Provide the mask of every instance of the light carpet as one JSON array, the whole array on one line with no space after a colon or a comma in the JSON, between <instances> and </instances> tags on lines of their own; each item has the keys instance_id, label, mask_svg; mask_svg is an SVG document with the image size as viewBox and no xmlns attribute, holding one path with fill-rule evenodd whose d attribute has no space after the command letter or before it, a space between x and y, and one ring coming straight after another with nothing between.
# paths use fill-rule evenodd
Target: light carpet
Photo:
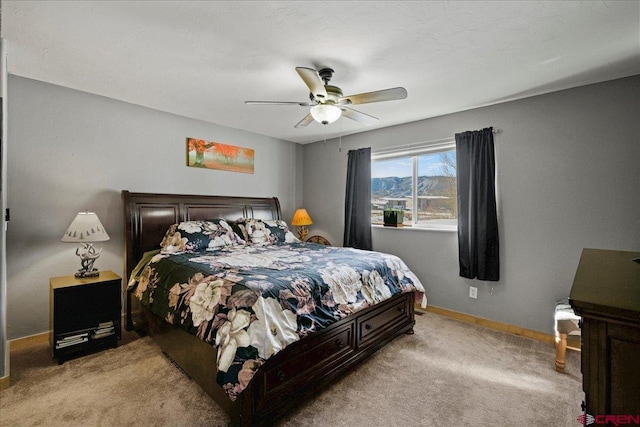
<instances>
[{"instance_id":1,"label":"light carpet","mask_svg":"<svg viewBox=\"0 0 640 427\"><path fill-rule=\"evenodd\" d=\"M324 390L276 423L282 426L490 426L576 426L582 399L579 353L568 350L566 374L557 373L554 368L555 353L552 345L462 322L431 313L416 316L415 335L403 335L378 352L346 377ZM0 426L226 426L229 420L225 413L192 381L166 359L149 337L139 338L133 333L125 333L120 347L68 361L58 367L45 344L12 353L12 386L0 393Z\"/></svg>"}]
</instances>

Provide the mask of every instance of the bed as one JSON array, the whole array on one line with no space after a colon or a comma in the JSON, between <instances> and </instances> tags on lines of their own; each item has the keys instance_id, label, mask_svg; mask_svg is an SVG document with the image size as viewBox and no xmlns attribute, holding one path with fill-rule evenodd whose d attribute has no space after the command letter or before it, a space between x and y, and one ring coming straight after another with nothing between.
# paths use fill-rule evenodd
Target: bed
<instances>
[{"instance_id":1,"label":"bed","mask_svg":"<svg viewBox=\"0 0 640 427\"><path fill-rule=\"evenodd\" d=\"M234 346L235 355L229 356L228 346L229 326L221 339L224 320L231 326L242 310L254 322L247 329L249 333L263 311L256 300L274 302L261 287L254 299L222 314L214 309L212 314L225 317L217 328L203 327L203 323L215 324L217 318L189 319L191 332L178 325L186 321L173 313L164 315L154 312L158 299L150 301L138 287L142 276L143 258L147 258L146 271L153 270L155 287L161 280L157 279L156 269L168 271L167 263L210 268L204 274L215 275L226 287L221 294L226 298L234 291L233 296L248 295L257 288L249 286L248 276L263 278L262 272L271 271L287 275L286 271L279 271L295 261L296 274L310 269L311 259L342 255L346 248L333 248L311 243L285 242L276 248L276 256L270 251L271 245L224 246L215 248L212 252L159 254L160 241L166 249L167 230L179 223L205 221L222 218L232 221L241 218L272 223L282 219L278 198L267 198L134 193L124 190L122 194L125 217L125 248L124 267L127 278L131 278L126 294L126 327L151 336L173 362L196 382L230 416L231 424L238 426L269 425L323 387L335 382L376 351L399 335L413 333L415 298L422 298L420 281L409 271L399 274L403 276L399 294L380 296L370 292L356 312L349 304L336 304L327 316L335 318L321 328L313 328L314 319L298 321L300 338L290 339L282 349L259 345L243 347L241 338ZM232 271L221 272L221 265L233 264L232 260L244 260L248 258L246 251L256 254L267 264L248 267L231 266ZM229 375L234 378L241 378L241 391L228 379ZM246 229L236 230L238 236L246 237ZM296 312L309 312L302 303ZM364 259L366 253L357 253L354 257ZM296 298L287 290L293 302L295 311ZM345 295L330 297L339 302ZM247 365L250 369L250 380L244 381L247 376ZM274 337L278 337L277 329L271 326ZM245 356L245 349L251 349L253 353ZM166 278L166 283L172 283L173 278ZM195 308L190 317L196 318ZM325 265L335 265L333 260ZM417 282L413 288L408 285Z\"/></svg>"}]
</instances>

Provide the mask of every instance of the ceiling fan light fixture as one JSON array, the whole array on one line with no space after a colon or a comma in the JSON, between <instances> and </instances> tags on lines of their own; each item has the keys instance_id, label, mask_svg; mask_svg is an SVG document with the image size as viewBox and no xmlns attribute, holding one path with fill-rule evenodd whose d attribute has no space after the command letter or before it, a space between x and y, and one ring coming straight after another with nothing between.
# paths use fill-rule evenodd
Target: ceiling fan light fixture
<instances>
[{"instance_id":1,"label":"ceiling fan light fixture","mask_svg":"<svg viewBox=\"0 0 640 427\"><path fill-rule=\"evenodd\" d=\"M335 105L327 104L320 104L314 106L310 108L310 113L314 120L325 125L337 121L340 117L342 113L341 109Z\"/></svg>"}]
</instances>

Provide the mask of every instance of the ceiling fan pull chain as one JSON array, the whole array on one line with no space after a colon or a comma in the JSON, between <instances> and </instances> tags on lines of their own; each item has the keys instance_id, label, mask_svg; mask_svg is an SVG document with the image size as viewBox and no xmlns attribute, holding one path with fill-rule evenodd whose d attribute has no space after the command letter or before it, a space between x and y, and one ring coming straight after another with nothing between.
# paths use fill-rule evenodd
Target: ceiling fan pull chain
<instances>
[{"instance_id":1,"label":"ceiling fan pull chain","mask_svg":"<svg viewBox=\"0 0 640 427\"><path fill-rule=\"evenodd\" d=\"M323 147L326 148L326 125L321 126L323 127L324 140Z\"/></svg>"}]
</instances>

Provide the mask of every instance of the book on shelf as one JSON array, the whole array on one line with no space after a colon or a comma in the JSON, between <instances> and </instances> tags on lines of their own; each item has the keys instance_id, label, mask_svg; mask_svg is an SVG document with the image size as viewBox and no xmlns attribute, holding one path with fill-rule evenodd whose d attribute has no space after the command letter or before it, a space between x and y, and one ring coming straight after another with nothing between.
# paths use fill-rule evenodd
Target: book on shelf
<instances>
[{"instance_id":1,"label":"book on shelf","mask_svg":"<svg viewBox=\"0 0 640 427\"><path fill-rule=\"evenodd\" d=\"M92 339L97 339L112 335L115 333L114 321L108 321L104 322L99 322L98 327L93 330L90 335Z\"/></svg>"},{"instance_id":2,"label":"book on shelf","mask_svg":"<svg viewBox=\"0 0 640 427\"><path fill-rule=\"evenodd\" d=\"M97 339L113 335L115 334L115 331L111 330L112 331L107 331L99 333L95 333L91 334L91 338L93 339Z\"/></svg>"},{"instance_id":3,"label":"book on shelf","mask_svg":"<svg viewBox=\"0 0 640 427\"><path fill-rule=\"evenodd\" d=\"M59 349L74 345L89 341L88 340L88 336L84 336L84 337L73 339L75 340L58 340L56 343L56 349Z\"/></svg>"},{"instance_id":4,"label":"book on shelf","mask_svg":"<svg viewBox=\"0 0 640 427\"><path fill-rule=\"evenodd\" d=\"M64 341L62 342L68 341L72 341L87 337L88 336L88 332L85 332L81 333L72 335L68 335L60 338L56 341Z\"/></svg>"}]
</instances>

